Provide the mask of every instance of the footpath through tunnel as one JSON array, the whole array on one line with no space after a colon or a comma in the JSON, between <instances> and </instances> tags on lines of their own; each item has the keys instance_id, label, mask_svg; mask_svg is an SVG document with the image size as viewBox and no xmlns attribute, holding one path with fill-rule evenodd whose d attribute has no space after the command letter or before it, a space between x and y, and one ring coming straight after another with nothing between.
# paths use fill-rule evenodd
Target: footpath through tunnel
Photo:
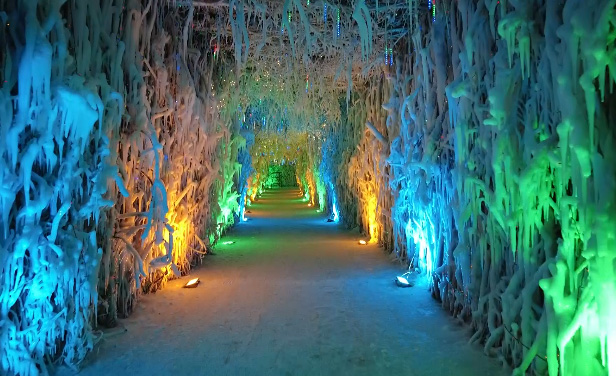
<instances>
[{"instance_id":1,"label":"footpath through tunnel","mask_svg":"<svg viewBox=\"0 0 616 376\"><path fill-rule=\"evenodd\" d=\"M405 269L374 245L360 245L358 241L362 236L333 223L306 202L297 188L264 190L260 199L251 205L246 221L232 229L222 243L203 265L194 269L190 276L170 282L164 290L142 297L134 314L104 338L99 348L87 361L80 375L124 374L129 369L131 375L331 375L496 376L509 374L496 359L487 358L478 347L468 346L469 330L446 314L437 302L431 299L425 283L408 290L395 287L394 278ZM182 289L187 278L199 277L201 284L195 289Z\"/></svg>"}]
</instances>

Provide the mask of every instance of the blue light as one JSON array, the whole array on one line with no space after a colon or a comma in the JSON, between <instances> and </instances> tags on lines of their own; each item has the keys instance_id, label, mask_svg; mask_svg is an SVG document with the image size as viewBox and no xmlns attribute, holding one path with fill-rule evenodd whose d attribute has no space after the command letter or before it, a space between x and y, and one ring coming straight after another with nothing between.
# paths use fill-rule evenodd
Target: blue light
<instances>
[{"instance_id":1,"label":"blue light","mask_svg":"<svg viewBox=\"0 0 616 376\"><path fill-rule=\"evenodd\" d=\"M426 273L426 278L431 279L434 267L433 262L432 247L435 243L434 226L430 218L426 215L422 220L418 221L414 219L408 221L406 227L407 249L410 249L410 242L412 241L419 249L419 267L422 272Z\"/></svg>"},{"instance_id":2,"label":"blue light","mask_svg":"<svg viewBox=\"0 0 616 376\"><path fill-rule=\"evenodd\" d=\"M339 218L339 214L337 208L336 203L334 203L332 209L333 214L333 218L334 222L338 222Z\"/></svg>"}]
</instances>

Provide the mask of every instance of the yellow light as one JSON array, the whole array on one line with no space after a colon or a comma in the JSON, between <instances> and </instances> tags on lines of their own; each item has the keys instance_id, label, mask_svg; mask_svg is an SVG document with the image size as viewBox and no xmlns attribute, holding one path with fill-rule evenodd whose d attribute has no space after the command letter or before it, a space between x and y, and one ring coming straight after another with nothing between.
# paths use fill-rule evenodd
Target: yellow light
<instances>
[{"instance_id":1,"label":"yellow light","mask_svg":"<svg viewBox=\"0 0 616 376\"><path fill-rule=\"evenodd\" d=\"M199 278L196 278L192 279L183 287L188 288L193 288L197 286L200 283Z\"/></svg>"},{"instance_id":2,"label":"yellow light","mask_svg":"<svg viewBox=\"0 0 616 376\"><path fill-rule=\"evenodd\" d=\"M365 245L368 243L366 241L362 239L363 240L359 240L359 244L361 245Z\"/></svg>"}]
</instances>

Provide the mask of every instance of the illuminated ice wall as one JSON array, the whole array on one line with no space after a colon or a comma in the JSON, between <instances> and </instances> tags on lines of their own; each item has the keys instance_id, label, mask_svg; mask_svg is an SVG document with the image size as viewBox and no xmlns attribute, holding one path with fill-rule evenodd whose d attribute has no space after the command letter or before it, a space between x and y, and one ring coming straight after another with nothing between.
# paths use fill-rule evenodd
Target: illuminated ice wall
<instances>
[{"instance_id":1,"label":"illuminated ice wall","mask_svg":"<svg viewBox=\"0 0 616 376\"><path fill-rule=\"evenodd\" d=\"M351 157L336 161L339 181L343 181L342 217L354 219L368 236L410 262L428 281L432 293L454 316L471 323L475 333L471 341L482 343L486 354L495 355L515 368L515 375L529 371L553 375L616 375L616 211L615 98L616 14L614 1L579 2L575 1L458 1L433 2L434 13L415 18L411 36L393 50L393 63L386 63L381 81L372 82L365 91L358 90L349 108L345 136L336 138L339 147L351 151ZM361 131L361 140L353 139Z\"/></svg>"},{"instance_id":2,"label":"illuminated ice wall","mask_svg":"<svg viewBox=\"0 0 616 376\"><path fill-rule=\"evenodd\" d=\"M172 276L188 272L226 228L233 223L243 179L238 167L247 162L238 153L247 146L231 117L236 114L217 98L229 91L224 66L211 51L186 47L188 38L192 41L192 12L186 8L170 8L151 1L143 5L137 1L126 2L9 0L0 2L2 52L0 56L0 135L0 204L2 208L0 252L0 374L44 375L50 361L77 365L101 336L94 326L115 326L117 318L129 315L139 294L159 289Z\"/></svg>"}]
</instances>

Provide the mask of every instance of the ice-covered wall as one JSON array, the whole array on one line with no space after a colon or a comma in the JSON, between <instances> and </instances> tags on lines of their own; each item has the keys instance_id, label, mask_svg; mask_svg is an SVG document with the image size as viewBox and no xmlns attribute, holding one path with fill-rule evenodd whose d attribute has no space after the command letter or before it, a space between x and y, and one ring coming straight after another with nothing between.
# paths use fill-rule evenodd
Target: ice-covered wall
<instances>
[{"instance_id":1,"label":"ice-covered wall","mask_svg":"<svg viewBox=\"0 0 616 376\"><path fill-rule=\"evenodd\" d=\"M115 38L101 34L102 23L97 23L74 34L88 12L78 4L65 4L64 11L72 6L76 17L66 21L61 15L62 1L39 2L33 1L0 2L2 25L0 36L2 41L0 95L0 199L2 207L0 245L0 367L3 374L35 375L44 372L46 360L64 359L73 364L80 361L95 341L90 325L96 313L98 275L113 221L110 209L114 205L117 181L121 194L126 194L115 160L117 143L115 136L122 121L124 96L118 92L122 70L119 59L102 53L102 45L113 50L120 47ZM107 18L109 10L92 7L88 16L112 24L113 17Z\"/></svg>"},{"instance_id":2,"label":"ice-covered wall","mask_svg":"<svg viewBox=\"0 0 616 376\"><path fill-rule=\"evenodd\" d=\"M2 207L0 253L0 374L44 375L50 362L77 365L100 337L94 325L114 326L118 316L130 314L138 294L160 288L171 276L188 272L220 234L238 218L239 198L248 174L240 175L241 166L251 165L244 152L249 145L232 118L236 113L219 100L233 92L221 77L229 72L222 58L211 53L193 33L192 11L160 1L10 0L0 1L2 53L0 75L0 203Z\"/></svg>"},{"instance_id":3,"label":"ice-covered wall","mask_svg":"<svg viewBox=\"0 0 616 376\"><path fill-rule=\"evenodd\" d=\"M411 35L396 46L394 64L383 71L388 83L376 90L374 81L349 108L348 138L366 126L361 139L353 145L352 156L338 163L343 197L351 213L354 200L365 232L391 248L397 255L407 258L428 281L432 292L453 315L472 324L475 331L472 341L482 341L485 351L514 366L516 375L529 370L541 375L616 375L616 331L613 316L616 311L616 193L615 115L616 2L601 0L589 4L581 1L479 1L462 0L435 2L435 17L423 13ZM383 94L383 102L366 100L375 92ZM384 185L389 184L394 201L387 200ZM388 114L385 122L378 116L381 106ZM391 245L382 232L392 232ZM350 144L341 137L338 145Z\"/></svg>"}]
</instances>

